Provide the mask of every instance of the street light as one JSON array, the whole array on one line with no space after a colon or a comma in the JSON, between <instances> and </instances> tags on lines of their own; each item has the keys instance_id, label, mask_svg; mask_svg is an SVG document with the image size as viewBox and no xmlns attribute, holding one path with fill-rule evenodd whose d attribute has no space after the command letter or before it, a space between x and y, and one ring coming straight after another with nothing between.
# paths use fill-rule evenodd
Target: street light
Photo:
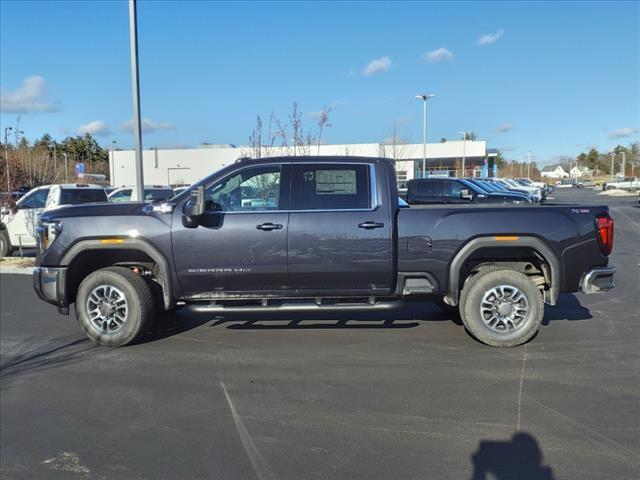
<instances>
[{"instance_id":1,"label":"street light","mask_svg":"<svg viewBox=\"0 0 640 480\"><path fill-rule=\"evenodd\" d=\"M5 127L4 132L5 153L6 161L7 183L7 193L11 195L10 174L10 167L8 151L8 131L12 131L13 127Z\"/></svg>"},{"instance_id":2,"label":"street light","mask_svg":"<svg viewBox=\"0 0 640 480\"><path fill-rule=\"evenodd\" d=\"M423 100L423 157L421 177L424 178L426 169L426 155L427 133L427 103L428 99L437 96L434 94L419 94L415 96L415 98Z\"/></svg>"},{"instance_id":3,"label":"street light","mask_svg":"<svg viewBox=\"0 0 640 480\"><path fill-rule=\"evenodd\" d=\"M466 153L466 136L468 132L464 131L457 132L463 135L463 148L462 169L462 177L466 176L465 175L465 171Z\"/></svg>"}]
</instances>

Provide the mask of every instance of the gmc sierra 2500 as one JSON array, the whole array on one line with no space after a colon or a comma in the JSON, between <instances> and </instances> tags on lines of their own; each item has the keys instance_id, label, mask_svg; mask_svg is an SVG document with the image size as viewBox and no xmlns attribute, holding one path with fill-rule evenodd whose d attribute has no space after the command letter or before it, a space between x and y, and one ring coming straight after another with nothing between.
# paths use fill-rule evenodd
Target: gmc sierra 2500
<instances>
[{"instance_id":1,"label":"gmc sierra 2500","mask_svg":"<svg viewBox=\"0 0 640 480\"><path fill-rule=\"evenodd\" d=\"M171 310L185 304L195 304L200 310L318 308L383 308L394 302L415 299L440 301L444 307L457 307L467 329L479 340L492 346L516 346L534 336L543 318L545 303L553 305L562 291L592 293L612 289L615 269L607 264L613 241L613 223L606 206L441 206L400 208L393 164L388 159L348 157L287 157L239 161L211 175L163 204L130 203L81 205L43 213L38 229L38 253L33 285L39 296L65 314L74 302L78 321L88 337L100 345L119 346L128 344L149 330L156 308Z\"/></svg>"}]
</instances>

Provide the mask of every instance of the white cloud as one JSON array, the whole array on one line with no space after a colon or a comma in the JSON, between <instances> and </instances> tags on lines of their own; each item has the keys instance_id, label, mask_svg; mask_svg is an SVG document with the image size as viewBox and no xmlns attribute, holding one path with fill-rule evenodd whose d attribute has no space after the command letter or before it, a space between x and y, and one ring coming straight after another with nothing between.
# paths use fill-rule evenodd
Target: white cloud
<instances>
[{"instance_id":1,"label":"white cloud","mask_svg":"<svg viewBox=\"0 0 640 480\"><path fill-rule=\"evenodd\" d=\"M636 128L620 128L612 131L608 134L608 138L610 139L614 139L623 138L629 137L639 132L640 132L640 130Z\"/></svg>"},{"instance_id":2,"label":"white cloud","mask_svg":"<svg viewBox=\"0 0 640 480\"><path fill-rule=\"evenodd\" d=\"M48 102L45 98L46 94L47 82L41 75L33 75L24 79L19 87L12 91L6 90L0 86L0 111L4 113L53 112L60 108Z\"/></svg>"},{"instance_id":3,"label":"white cloud","mask_svg":"<svg viewBox=\"0 0 640 480\"><path fill-rule=\"evenodd\" d=\"M153 133L162 130L173 130L177 128L173 124L166 122L157 122L148 118L144 118L141 122L142 129L142 133ZM121 125L121 129L124 131L129 132L133 131L133 118Z\"/></svg>"},{"instance_id":4,"label":"white cloud","mask_svg":"<svg viewBox=\"0 0 640 480\"><path fill-rule=\"evenodd\" d=\"M383 56L379 58L372 60L363 71L363 75L367 76L371 76L379 73L387 71L390 67L392 62L390 57L386 56Z\"/></svg>"},{"instance_id":5,"label":"white cloud","mask_svg":"<svg viewBox=\"0 0 640 480\"><path fill-rule=\"evenodd\" d=\"M77 133L80 135L90 134L94 136L103 136L107 135L111 133L109 127L104 121L100 120L95 120L82 125L77 129Z\"/></svg>"},{"instance_id":6,"label":"white cloud","mask_svg":"<svg viewBox=\"0 0 640 480\"><path fill-rule=\"evenodd\" d=\"M498 40L502 37L504 33L503 29L498 30L498 31L488 34L482 36L477 40L477 44L480 45L487 45L495 43Z\"/></svg>"},{"instance_id":7,"label":"white cloud","mask_svg":"<svg viewBox=\"0 0 640 480\"><path fill-rule=\"evenodd\" d=\"M454 57L452 52L446 48L442 47L435 50L430 51L422 55L421 59L427 63L435 63L443 61L452 61Z\"/></svg>"},{"instance_id":8,"label":"white cloud","mask_svg":"<svg viewBox=\"0 0 640 480\"><path fill-rule=\"evenodd\" d=\"M497 127L496 132L501 133L505 133L509 131L513 128L513 124L506 122Z\"/></svg>"}]
</instances>

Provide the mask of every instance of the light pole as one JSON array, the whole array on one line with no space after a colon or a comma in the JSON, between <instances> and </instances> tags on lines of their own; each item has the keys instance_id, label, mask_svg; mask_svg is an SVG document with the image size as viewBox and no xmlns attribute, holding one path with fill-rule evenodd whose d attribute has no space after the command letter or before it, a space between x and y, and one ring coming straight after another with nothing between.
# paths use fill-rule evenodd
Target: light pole
<instances>
[{"instance_id":1,"label":"light pole","mask_svg":"<svg viewBox=\"0 0 640 480\"><path fill-rule=\"evenodd\" d=\"M622 159L621 172L621 176L624 178L626 175L626 152L624 151L622 151Z\"/></svg>"},{"instance_id":2,"label":"light pole","mask_svg":"<svg viewBox=\"0 0 640 480\"><path fill-rule=\"evenodd\" d=\"M531 150L529 150L528 153L528 161L527 178L530 179L531 177Z\"/></svg>"},{"instance_id":3,"label":"light pole","mask_svg":"<svg viewBox=\"0 0 640 480\"><path fill-rule=\"evenodd\" d=\"M466 176L465 175L466 154L466 138L467 132L465 131L460 131L459 133L463 135L463 146L462 167L462 177Z\"/></svg>"},{"instance_id":4,"label":"light pole","mask_svg":"<svg viewBox=\"0 0 640 480\"><path fill-rule=\"evenodd\" d=\"M10 172L10 165L8 151L8 132L14 127L5 127L4 131L5 157L6 161L7 183L7 193L11 195Z\"/></svg>"},{"instance_id":5,"label":"light pole","mask_svg":"<svg viewBox=\"0 0 640 480\"><path fill-rule=\"evenodd\" d=\"M136 178L135 201L144 201L143 164L142 137L140 111L138 53L137 30L137 21L136 0L129 0L130 40L131 70L133 110L133 125L135 141L135 155L136 161L135 166Z\"/></svg>"},{"instance_id":6,"label":"light pole","mask_svg":"<svg viewBox=\"0 0 640 480\"><path fill-rule=\"evenodd\" d=\"M426 156L427 134L427 102L429 98L435 97L435 94L431 94L419 94L415 96L415 98L423 100L423 155L421 177L423 178L425 177L426 165Z\"/></svg>"}]
</instances>

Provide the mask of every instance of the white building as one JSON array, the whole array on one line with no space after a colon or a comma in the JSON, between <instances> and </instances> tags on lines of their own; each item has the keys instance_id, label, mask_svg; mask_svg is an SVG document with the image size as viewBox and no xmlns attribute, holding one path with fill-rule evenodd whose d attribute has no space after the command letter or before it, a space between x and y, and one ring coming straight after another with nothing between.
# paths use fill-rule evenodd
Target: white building
<instances>
[{"instance_id":1,"label":"white building","mask_svg":"<svg viewBox=\"0 0 640 480\"><path fill-rule=\"evenodd\" d=\"M589 168L585 166L581 167L577 165L576 165L571 168L570 172L570 176L575 178L579 178L584 176L588 177L592 175L593 172Z\"/></svg>"},{"instance_id":2,"label":"white building","mask_svg":"<svg viewBox=\"0 0 640 480\"><path fill-rule=\"evenodd\" d=\"M541 172L541 176L543 177L555 179L565 178L569 177L569 173L568 173L559 165L551 165L543 168Z\"/></svg>"},{"instance_id":3,"label":"white building","mask_svg":"<svg viewBox=\"0 0 640 480\"><path fill-rule=\"evenodd\" d=\"M221 145L206 145L200 148L170 149L148 149L143 151L143 168L145 184L172 185L186 185L191 184L240 158L248 156L257 156L252 148ZM366 143L360 144L325 145L298 148L295 153L292 147L262 147L260 157L297 155L388 157L396 160L396 169L399 181L408 180L420 175L423 155L423 144L393 144ZM459 169L464 155L467 173L480 170L492 153L488 153L485 141L460 141L427 144L427 171L443 169L452 170ZM111 151L109 157L111 186L131 185L135 183L135 152L131 150Z\"/></svg>"}]
</instances>

